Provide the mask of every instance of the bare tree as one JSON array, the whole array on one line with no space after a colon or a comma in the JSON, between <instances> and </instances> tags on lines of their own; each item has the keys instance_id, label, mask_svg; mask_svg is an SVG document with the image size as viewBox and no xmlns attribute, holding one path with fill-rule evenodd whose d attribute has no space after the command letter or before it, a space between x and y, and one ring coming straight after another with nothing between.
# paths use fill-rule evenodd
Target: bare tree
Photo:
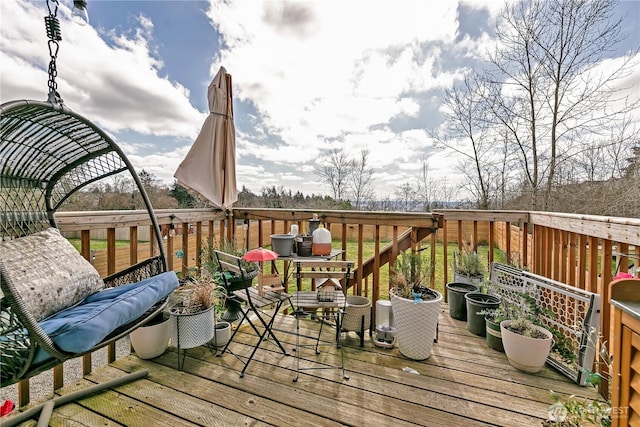
<instances>
[{"instance_id":1,"label":"bare tree","mask_svg":"<svg viewBox=\"0 0 640 427\"><path fill-rule=\"evenodd\" d=\"M338 201L344 201L348 192L349 182L349 178L352 174L354 167L354 162L349 157L348 153L343 149L333 149L328 154L325 161L319 164L315 165L314 172L319 178L331 188L333 198Z\"/></svg>"},{"instance_id":2,"label":"bare tree","mask_svg":"<svg viewBox=\"0 0 640 427\"><path fill-rule=\"evenodd\" d=\"M475 197L480 208L488 210L490 203L490 176L494 167L492 157L492 152L495 135L490 122L486 120L487 109L486 103L487 95L483 82L474 75L467 75L461 83L445 91L442 110L445 118L445 126L438 132L432 135L440 146L446 147L462 155L463 159L459 168L465 177L466 187Z\"/></svg>"},{"instance_id":3,"label":"bare tree","mask_svg":"<svg viewBox=\"0 0 640 427\"><path fill-rule=\"evenodd\" d=\"M582 142L614 124L622 115L638 106L637 101L625 104L623 91L615 85L630 73L635 65L631 54L615 69L608 71L597 67L614 45L621 41L620 20L612 18L617 0L553 0L524 0L506 6L499 19L496 32L499 43L490 60L493 68L485 79L492 85L491 108L496 124L505 127L510 134L514 152L518 154L523 179L530 193L531 208L549 210L552 192L559 182L558 173L565 162L565 175L577 156L584 150Z\"/></svg>"},{"instance_id":4,"label":"bare tree","mask_svg":"<svg viewBox=\"0 0 640 427\"><path fill-rule=\"evenodd\" d=\"M396 209L403 211L414 211L415 203L417 199L417 194L415 185L406 181L404 184L397 188L395 193L396 205Z\"/></svg>"},{"instance_id":5,"label":"bare tree","mask_svg":"<svg viewBox=\"0 0 640 427\"><path fill-rule=\"evenodd\" d=\"M368 162L369 152L366 148L361 150L360 159L353 161L353 165L350 182L350 186L352 197L352 204L355 209L361 210L366 202L372 201L375 193L373 188L374 178L373 179L374 172L373 168L371 168Z\"/></svg>"},{"instance_id":6,"label":"bare tree","mask_svg":"<svg viewBox=\"0 0 640 427\"><path fill-rule=\"evenodd\" d=\"M419 177L417 179L417 195L418 199L422 204L422 211L431 211L433 207L433 198L437 185L438 185L429 172L429 167L428 158L423 157L421 163L421 168Z\"/></svg>"},{"instance_id":7,"label":"bare tree","mask_svg":"<svg viewBox=\"0 0 640 427\"><path fill-rule=\"evenodd\" d=\"M456 191L454 186L449 184L448 180L446 176L445 176L440 179L435 180L434 184L435 184L431 192L432 196L432 209L441 208L447 208L451 207L451 203L455 201L455 195Z\"/></svg>"}]
</instances>

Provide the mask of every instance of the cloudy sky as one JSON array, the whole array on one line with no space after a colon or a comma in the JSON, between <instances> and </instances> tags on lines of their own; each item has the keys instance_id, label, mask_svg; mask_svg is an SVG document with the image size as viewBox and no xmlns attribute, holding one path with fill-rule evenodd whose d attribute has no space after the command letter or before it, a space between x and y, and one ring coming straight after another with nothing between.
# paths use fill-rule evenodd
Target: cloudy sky
<instances>
[{"instance_id":1,"label":"cloudy sky","mask_svg":"<svg viewBox=\"0 0 640 427\"><path fill-rule=\"evenodd\" d=\"M385 1L367 0L337 0L294 2L240 0L216 1L145 1L89 0L90 25L81 27L68 21L71 0L59 0L63 39L58 53L58 89L67 106L98 124L121 145L136 168L147 170L166 183L173 183L173 174L198 134L208 112L206 90L221 65L233 76L234 106L237 141L237 185L258 193L264 186L279 186L306 193L331 194L313 173L314 166L330 148L343 148L355 157L366 147L375 173L377 197L393 197L394 187L414 179L423 158L428 157L432 177L446 177L451 185L459 181L452 154L434 149L428 134L442 122L439 110L442 91L476 67L481 67L486 52L492 45L496 16L503 2L496 0ZM49 54L43 21L48 11L44 0L1 0L0 5L0 100L46 99ZM621 1L616 13L626 17L623 29L629 38L611 54L613 58L640 46L640 1ZM635 75L635 83L640 85L640 70Z\"/></svg>"}]
</instances>

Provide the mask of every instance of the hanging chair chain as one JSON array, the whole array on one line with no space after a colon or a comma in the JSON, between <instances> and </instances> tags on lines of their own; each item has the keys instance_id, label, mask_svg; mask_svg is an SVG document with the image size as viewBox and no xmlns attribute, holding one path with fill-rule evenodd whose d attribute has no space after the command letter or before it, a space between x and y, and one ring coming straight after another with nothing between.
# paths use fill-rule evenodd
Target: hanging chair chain
<instances>
[{"instance_id":1,"label":"hanging chair chain","mask_svg":"<svg viewBox=\"0 0 640 427\"><path fill-rule=\"evenodd\" d=\"M60 95L57 91L57 84L55 80L57 73L56 61L59 48L59 44L58 42L62 40L60 23L57 17L57 13L59 4L58 0L47 0L47 5L50 15L44 18L45 22L46 33L48 38L48 45L50 57L50 60L48 68L48 86L49 90L48 97L48 102L62 106L63 101ZM53 12L51 6L54 2L54 7Z\"/></svg>"}]
</instances>

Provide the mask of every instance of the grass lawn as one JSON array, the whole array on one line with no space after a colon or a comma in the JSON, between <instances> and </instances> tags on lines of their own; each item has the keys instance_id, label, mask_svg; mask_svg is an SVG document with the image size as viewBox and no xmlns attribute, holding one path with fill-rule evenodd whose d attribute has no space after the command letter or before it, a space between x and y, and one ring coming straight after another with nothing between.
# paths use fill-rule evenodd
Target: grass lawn
<instances>
[{"instance_id":1,"label":"grass lawn","mask_svg":"<svg viewBox=\"0 0 640 427\"><path fill-rule=\"evenodd\" d=\"M436 254L435 267L436 265L434 288L442 294L445 290L443 258L444 260L444 249L442 244L438 243L436 247ZM386 265L381 268L380 283L380 295L381 299L388 299L388 283L389 266ZM458 247L454 244L449 244L447 248L448 256L448 275L449 281L453 281L453 252ZM364 260L373 255L374 251L374 241L363 241ZM478 253L481 259L488 260L488 245L478 246ZM505 262L505 255L501 250L496 248L494 251L494 260L497 262ZM353 250L348 244L347 259L357 259L357 247L354 243ZM368 283L369 291L368 295L372 296L372 279L370 278ZM381 242L381 247L388 242Z\"/></svg>"},{"instance_id":2,"label":"grass lawn","mask_svg":"<svg viewBox=\"0 0 640 427\"><path fill-rule=\"evenodd\" d=\"M107 240L98 240L92 239L90 242L91 249L98 250L103 250L107 248ZM68 238L68 240L79 252L81 247L81 238ZM116 247L125 247L129 246L129 240L116 240Z\"/></svg>"},{"instance_id":3,"label":"grass lawn","mask_svg":"<svg viewBox=\"0 0 640 427\"><path fill-rule=\"evenodd\" d=\"M436 248L436 262L435 281L434 286L437 291L443 293L445 288L444 277L443 257L444 253L443 245L439 243ZM389 277L389 266L385 265L381 267L380 284L380 299L388 299ZM458 247L454 244L449 244L447 248L449 265L448 271L449 277L449 281L453 281L453 252ZM357 241L349 241L347 244L347 260L357 261ZM373 255L374 251L374 240L365 240L363 243L363 259L367 259ZM480 258L486 261L488 258L488 246L486 245L477 247ZM505 262L505 256L503 252L496 248L494 251L494 259L498 262ZM368 277L368 291L367 295L371 298L373 294L373 288L372 277ZM295 267L291 266L289 281L290 285L295 282L294 272L292 271ZM341 242L337 240L333 243L333 249L341 247ZM283 272L283 266L281 262L277 262L278 271ZM308 290L311 286L308 284L303 284L303 290ZM380 247L385 246L388 242L380 241Z\"/></svg>"},{"instance_id":4,"label":"grass lawn","mask_svg":"<svg viewBox=\"0 0 640 427\"><path fill-rule=\"evenodd\" d=\"M436 248L436 254L435 289L443 294L445 287L444 279L443 256L443 246L440 242ZM380 297L383 299L388 299L389 268L388 264L381 267L380 284ZM347 260L357 261L357 241L347 241ZM374 251L374 240L363 240L363 259L367 259L373 255ZM453 252L457 247L455 243L448 244L449 276L449 281L453 281L453 270L452 266L453 258ZM96 250L102 250L106 249L107 241L103 240L91 239L91 249ZM481 259L487 261L488 245L479 245L478 252ZM496 262L505 262L505 256L503 252L497 248L493 251ZM367 285L369 298L373 295L373 283L372 277L369 277ZM76 249L80 250L80 238L70 238L69 241L73 244ZM116 240L116 247L127 247L130 241L124 240ZM294 270L295 266L290 266L290 272L289 283L295 283ZM338 239L333 242L333 248L337 248L341 247L341 243ZM277 262L278 271L283 272L283 262ZM391 242L386 241L380 241L380 248ZM304 290L308 290L310 285L306 284Z\"/></svg>"}]
</instances>

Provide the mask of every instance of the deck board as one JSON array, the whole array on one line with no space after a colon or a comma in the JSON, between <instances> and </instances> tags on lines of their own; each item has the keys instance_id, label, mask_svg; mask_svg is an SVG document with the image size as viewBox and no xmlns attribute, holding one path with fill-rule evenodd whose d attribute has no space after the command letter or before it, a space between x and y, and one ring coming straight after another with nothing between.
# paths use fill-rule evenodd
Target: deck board
<instances>
[{"instance_id":1,"label":"deck board","mask_svg":"<svg viewBox=\"0 0 640 427\"><path fill-rule=\"evenodd\" d=\"M345 366L350 379L344 380L340 369L301 370L297 383L292 381L295 375L295 356L285 356L273 343L263 343L242 379L238 376L243 364L232 353L216 357L206 346L187 350L183 371L177 371L177 353L173 348L154 360L142 360L133 355L125 356L58 390L57 394L64 394L142 369L149 369L148 377L54 409L51 426L76 425L183 426L287 425L331 426L342 425L367 426L377 425L476 426L525 426L540 425L551 402L549 389L568 395L596 397L594 390L576 385L549 366L535 376L512 369L504 355L487 347L483 339L466 331L465 323L450 318L444 304L439 327L439 341L433 347L431 358L424 361L413 361L402 356L397 349L376 348L368 338L363 348L359 348L359 339L354 332L343 335ZM325 327L322 337L321 355L316 355L312 349L301 349L301 366L312 367L340 365L340 350L335 346L334 329ZM291 316L279 315L274 323L275 333L289 352L295 346L295 319ZM248 355L257 339L251 328L241 328L231 346L234 353ZM320 322L305 319L300 322L304 335L316 335ZM419 375L403 371L407 367L416 370ZM309 338L301 338L303 343L313 343Z\"/></svg>"}]
</instances>

